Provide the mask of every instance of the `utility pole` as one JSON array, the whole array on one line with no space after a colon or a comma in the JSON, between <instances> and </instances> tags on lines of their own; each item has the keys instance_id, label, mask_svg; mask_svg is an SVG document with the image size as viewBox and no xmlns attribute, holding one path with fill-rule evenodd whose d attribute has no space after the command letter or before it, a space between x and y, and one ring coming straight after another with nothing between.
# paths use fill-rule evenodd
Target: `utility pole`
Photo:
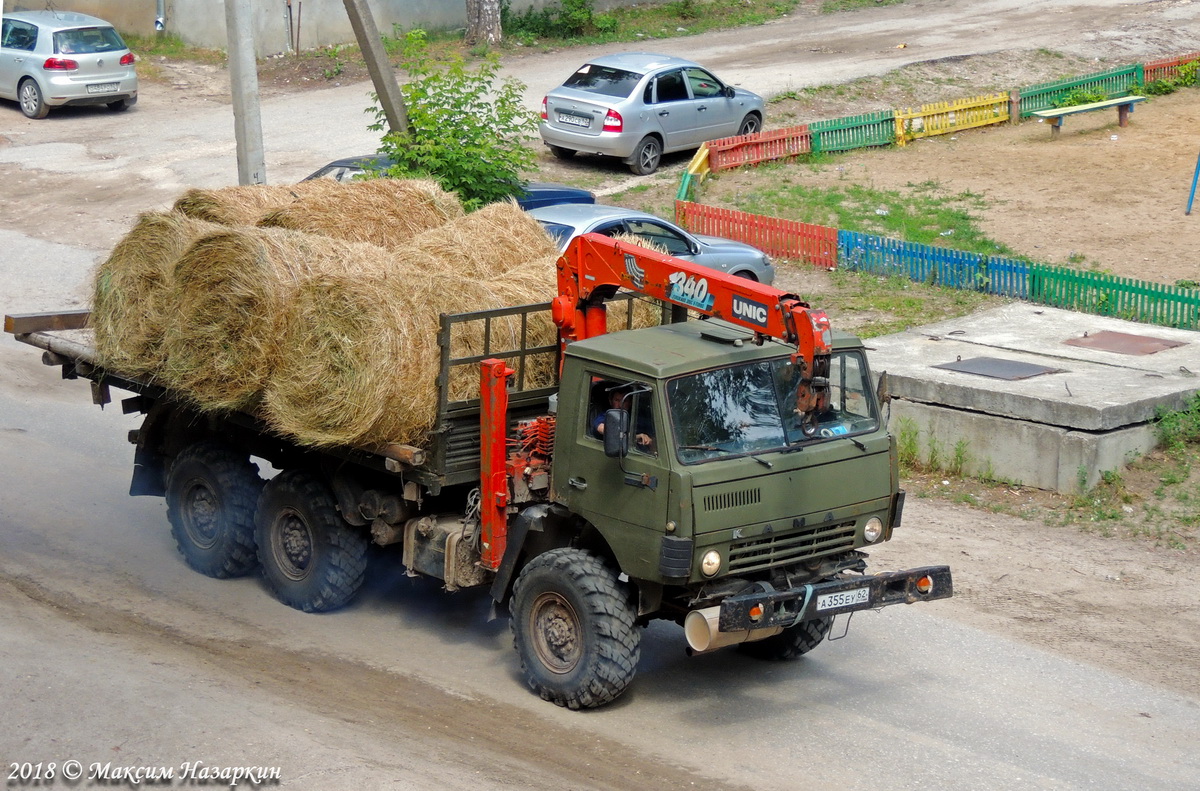
<instances>
[{"instance_id":1,"label":"utility pole","mask_svg":"<svg viewBox=\"0 0 1200 791\"><path fill-rule=\"evenodd\" d=\"M343 0L348 15L391 132L400 135L407 134L408 126L406 109L400 89L388 59L372 14L365 0Z\"/></svg>"},{"instance_id":2,"label":"utility pole","mask_svg":"<svg viewBox=\"0 0 1200 791\"><path fill-rule=\"evenodd\" d=\"M235 127L239 185L266 183L266 177L254 42L251 25L250 0L224 0L227 34L227 46Z\"/></svg>"}]
</instances>

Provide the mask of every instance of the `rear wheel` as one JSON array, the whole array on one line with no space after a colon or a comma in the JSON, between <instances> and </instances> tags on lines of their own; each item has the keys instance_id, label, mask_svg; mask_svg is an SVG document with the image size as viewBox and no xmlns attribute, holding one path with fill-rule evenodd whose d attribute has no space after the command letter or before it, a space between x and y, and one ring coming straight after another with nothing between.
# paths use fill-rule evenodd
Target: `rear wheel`
<instances>
[{"instance_id":1,"label":"rear wheel","mask_svg":"<svg viewBox=\"0 0 1200 791\"><path fill-rule=\"evenodd\" d=\"M662 154L662 145L658 138L651 136L647 136L640 141L633 153L629 166L632 172L637 175L649 175L656 171L660 163Z\"/></svg>"},{"instance_id":2,"label":"rear wheel","mask_svg":"<svg viewBox=\"0 0 1200 791\"><path fill-rule=\"evenodd\" d=\"M292 470L281 474L266 484L259 499L256 514L258 552L265 579L278 599L291 607L308 612L324 612L343 606L351 600L360 588L365 576L368 542L365 536L345 522L338 513L334 496L322 482L308 472Z\"/></svg>"},{"instance_id":3,"label":"rear wheel","mask_svg":"<svg viewBox=\"0 0 1200 791\"><path fill-rule=\"evenodd\" d=\"M257 466L251 463L246 455L214 442L201 442L188 447L176 457L169 471L165 493L171 530L182 556L194 570L211 577L226 578L244 575L257 566L254 532L254 510L262 485Z\"/></svg>"},{"instance_id":4,"label":"rear wheel","mask_svg":"<svg viewBox=\"0 0 1200 791\"><path fill-rule=\"evenodd\" d=\"M758 659L773 661L788 661L798 659L821 643L827 634L832 623L832 618L819 618L801 622L784 630L778 634L763 640L739 644L738 648L741 652Z\"/></svg>"},{"instance_id":5,"label":"rear wheel","mask_svg":"<svg viewBox=\"0 0 1200 791\"><path fill-rule=\"evenodd\" d=\"M554 145L548 145L549 148L553 156L561 160L567 160L572 159L575 155L577 151L570 149Z\"/></svg>"},{"instance_id":6,"label":"rear wheel","mask_svg":"<svg viewBox=\"0 0 1200 791\"><path fill-rule=\"evenodd\" d=\"M510 605L514 643L528 685L544 699L572 709L593 708L613 701L624 691L633 678L640 655L640 635L634 624L636 613L630 588L619 581L617 573L598 557L581 549L563 548L543 553L524 567L516 581Z\"/></svg>"},{"instance_id":7,"label":"rear wheel","mask_svg":"<svg viewBox=\"0 0 1200 791\"><path fill-rule=\"evenodd\" d=\"M751 113L744 118L741 123L737 134L740 136L754 134L760 131L762 127L762 123L761 119L757 114Z\"/></svg>"},{"instance_id":8,"label":"rear wheel","mask_svg":"<svg viewBox=\"0 0 1200 791\"><path fill-rule=\"evenodd\" d=\"M45 118L49 112L49 108L45 102L40 88L34 79L30 78L22 82L18 89L18 99L22 111L28 118L35 119Z\"/></svg>"},{"instance_id":9,"label":"rear wheel","mask_svg":"<svg viewBox=\"0 0 1200 791\"><path fill-rule=\"evenodd\" d=\"M111 111L118 112L124 111L133 106L136 102L136 98L126 98L112 102L111 102L106 105Z\"/></svg>"}]
</instances>

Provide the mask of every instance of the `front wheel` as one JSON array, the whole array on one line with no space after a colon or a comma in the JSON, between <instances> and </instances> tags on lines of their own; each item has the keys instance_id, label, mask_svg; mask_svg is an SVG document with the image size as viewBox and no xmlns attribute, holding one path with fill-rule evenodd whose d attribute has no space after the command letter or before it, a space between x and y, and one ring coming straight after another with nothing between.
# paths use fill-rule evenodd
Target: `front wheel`
<instances>
[{"instance_id":1,"label":"front wheel","mask_svg":"<svg viewBox=\"0 0 1200 791\"><path fill-rule=\"evenodd\" d=\"M617 573L600 558L580 549L560 548L537 556L522 570L515 583L510 609L514 646L520 658L527 684L544 699L572 709L594 708L615 700L632 681L640 655L640 634L634 624L636 612L630 587L620 582Z\"/></svg>"},{"instance_id":2,"label":"front wheel","mask_svg":"<svg viewBox=\"0 0 1200 791\"><path fill-rule=\"evenodd\" d=\"M641 140L635 149L629 165L632 172L636 175L649 175L656 171L660 163L662 154L662 145L658 138L650 135Z\"/></svg>"},{"instance_id":3,"label":"front wheel","mask_svg":"<svg viewBox=\"0 0 1200 791\"><path fill-rule=\"evenodd\" d=\"M827 617L803 621L785 629L778 634L762 640L739 644L738 648L743 653L754 658L772 661L788 661L798 659L821 643L827 634L832 624L832 618Z\"/></svg>"},{"instance_id":4,"label":"front wheel","mask_svg":"<svg viewBox=\"0 0 1200 791\"><path fill-rule=\"evenodd\" d=\"M306 612L324 612L343 606L353 598L364 580L368 542L365 536L345 522L338 513L334 496L322 482L307 472L292 469L267 482L258 501L255 519L259 558L265 579L278 599L287 605Z\"/></svg>"},{"instance_id":5,"label":"front wheel","mask_svg":"<svg viewBox=\"0 0 1200 791\"><path fill-rule=\"evenodd\" d=\"M181 553L191 568L215 579L241 576L254 569L257 563L254 529L254 511L262 485L257 466L248 460L247 455L215 442L204 441L189 446L175 458L168 473L165 496L171 530Z\"/></svg>"},{"instance_id":6,"label":"front wheel","mask_svg":"<svg viewBox=\"0 0 1200 791\"><path fill-rule=\"evenodd\" d=\"M18 98L21 109L24 115L31 119L41 119L47 117L50 108L46 104L40 88L35 80L30 78L22 82L18 90Z\"/></svg>"}]
</instances>

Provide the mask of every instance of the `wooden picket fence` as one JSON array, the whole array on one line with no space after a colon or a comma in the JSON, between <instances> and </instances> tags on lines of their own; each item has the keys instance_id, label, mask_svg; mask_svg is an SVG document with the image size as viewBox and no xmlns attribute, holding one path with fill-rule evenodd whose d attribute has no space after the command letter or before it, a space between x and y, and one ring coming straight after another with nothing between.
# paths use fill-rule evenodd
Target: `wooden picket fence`
<instances>
[{"instance_id":1,"label":"wooden picket fence","mask_svg":"<svg viewBox=\"0 0 1200 791\"><path fill-rule=\"evenodd\" d=\"M1143 64L1144 76L1144 82L1147 84L1158 80L1169 79L1177 76L1181 66L1200 60L1200 52L1192 52L1181 56L1150 61Z\"/></svg>"},{"instance_id":2,"label":"wooden picket fence","mask_svg":"<svg viewBox=\"0 0 1200 791\"><path fill-rule=\"evenodd\" d=\"M1127 320L1186 329L1200 329L1200 292L1175 286L1047 265L1035 264L1029 266L1029 300L1070 310L1121 318Z\"/></svg>"},{"instance_id":3,"label":"wooden picket fence","mask_svg":"<svg viewBox=\"0 0 1200 791\"><path fill-rule=\"evenodd\" d=\"M915 110L910 108L895 111L895 143L902 147L911 140L950 133L981 126L1003 123L1010 119L1010 96L1007 92L951 101L926 104Z\"/></svg>"},{"instance_id":4,"label":"wooden picket fence","mask_svg":"<svg viewBox=\"0 0 1200 791\"><path fill-rule=\"evenodd\" d=\"M738 136L712 141L707 144L710 168L713 172L812 153L812 136L807 124L748 135Z\"/></svg>"},{"instance_id":5,"label":"wooden picket fence","mask_svg":"<svg viewBox=\"0 0 1200 791\"><path fill-rule=\"evenodd\" d=\"M800 261L824 269L834 269L837 263L838 231L833 228L677 200L676 205L676 221L691 232L724 237L752 245L770 256Z\"/></svg>"},{"instance_id":6,"label":"wooden picket fence","mask_svg":"<svg viewBox=\"0 0 1200 791\"><path fill-rule=\"evenodd\" d=\"M744 241L775 257L801 261L826 269L844 268L1030 301L1067 309L1167 326L1200 330L1200 290L948 249L695 203L696 186L711 172L808 154L893 144L985 125L1017 121L1037 110L1047 109L1077 88L1104 93L1108 97L1126 96L1133 86L1176 76L1184 65L1200 60L1200 51L1177 56L990 95L924 105L918 109L890 110L706 142L683 178L676 200L676 220L691 231Z\"/></svg>"}]
</instances>

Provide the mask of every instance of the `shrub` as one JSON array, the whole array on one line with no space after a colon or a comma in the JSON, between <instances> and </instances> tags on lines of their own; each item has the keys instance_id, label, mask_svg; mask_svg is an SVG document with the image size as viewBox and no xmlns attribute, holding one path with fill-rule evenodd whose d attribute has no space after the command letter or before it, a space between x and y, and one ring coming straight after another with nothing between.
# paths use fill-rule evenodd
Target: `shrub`
<instances>
[{"instance_id":1,"label":"shrub","mask_svg":"<svg viewBox=\"0 0 1200 791\"><path fill-rule=\"evenodd\" d=\"M493 55L484 59L475 69L468 69L462 56L454 53L435 56L428 47L424 31L416 30L406 33L398 60L410 77L401 88L407 111L409 128L405 134L386 133L379 151L396 162L386 174L397 178L431 177L447 190L458 194L468 211L517 193L522 173L533 169L537 153L523 143L532 138L538 119L522 105L523 83L512 78L498 82L499 62ZM377 117L370 129L383 130L386 118L378 104L367 110Z\"/></svg>"}]
</instances>

